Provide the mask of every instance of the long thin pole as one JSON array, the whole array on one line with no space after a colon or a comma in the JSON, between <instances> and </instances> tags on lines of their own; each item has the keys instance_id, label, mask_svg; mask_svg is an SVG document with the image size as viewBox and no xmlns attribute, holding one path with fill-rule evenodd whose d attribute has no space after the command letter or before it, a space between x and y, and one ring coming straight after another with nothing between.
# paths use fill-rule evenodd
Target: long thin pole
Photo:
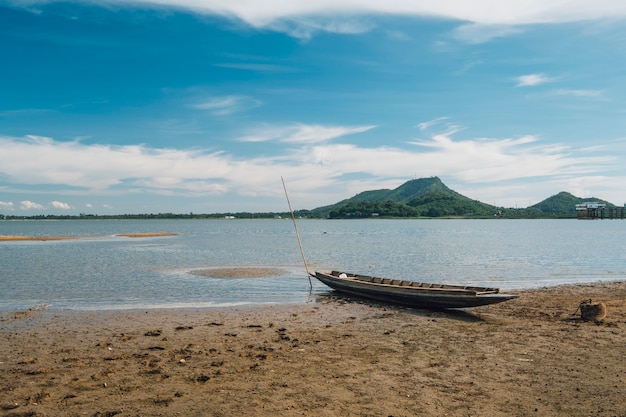
<instances>
[{"instance_id":1,"label":"long thin pole","mask_svg":"<svg viewBox=\"0 0 626 417\"><path fill-rule=\"evenodd\" d=\"M311 289L312 289L311 276L308 267L303 248L298 230L296 221L294 213L290 202L285 183L284 179L281 175L281 179L288 204L292 219L296 235L300 250L302 258L305 268Z\"/></svg>"}]
</instances>

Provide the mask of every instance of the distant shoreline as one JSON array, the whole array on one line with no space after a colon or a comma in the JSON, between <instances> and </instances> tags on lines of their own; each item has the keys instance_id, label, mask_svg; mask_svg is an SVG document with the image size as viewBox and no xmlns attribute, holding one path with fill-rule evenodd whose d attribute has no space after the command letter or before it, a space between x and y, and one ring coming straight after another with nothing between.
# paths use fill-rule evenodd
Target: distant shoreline
<instances>
[{"instance_id":1,"label":"distant shoreline","mask_svg":"<svg viewBox=\"0 0 626 417\"><path fill-rule=\"evenodd\" d=\"M131 215L46 215L30 216L0 215L0 221L43 221L48 220L52 221L67 220L188 220L291 220L291 214L287 213L238 213L236 214L153 214L145 215L141 214ZM401 220L444 220L448 219L503 220L554 219L575 220L579 218L575 215L564 214L556 215L525 216L521 215L500 217L479 215L458 216L454 215L433 217L423 216L408 216L404 217L392 216L351 217L331 218L326 216L311 214L295 214L298 220L314 219L319 220L366 220L370 219Z\"/></svg>"}]
</instances>

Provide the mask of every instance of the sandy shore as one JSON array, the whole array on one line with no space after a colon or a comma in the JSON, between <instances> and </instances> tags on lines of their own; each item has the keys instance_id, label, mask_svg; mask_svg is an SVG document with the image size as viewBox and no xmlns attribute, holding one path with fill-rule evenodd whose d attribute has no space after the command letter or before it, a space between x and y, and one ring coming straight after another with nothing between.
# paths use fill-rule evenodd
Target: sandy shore
<instances>
[{"instance_id":1,"label":"sandy shore","mask_svg":"<svg viewBox=\"0 0 626 417\"><path fill-rule=\"evenodd\" d=\"M338 298L320 298L308 304L215 310L182 311L58 312L42 307L20 312L3 312L0 324L0 416L243 416L626 416L626 282L561 287L521 292L518 299L465 312L435 312L393 307ZM585 322L572 315L584 298L606 303L608 313L604 322Z\"/></svg>"}]
</instances>

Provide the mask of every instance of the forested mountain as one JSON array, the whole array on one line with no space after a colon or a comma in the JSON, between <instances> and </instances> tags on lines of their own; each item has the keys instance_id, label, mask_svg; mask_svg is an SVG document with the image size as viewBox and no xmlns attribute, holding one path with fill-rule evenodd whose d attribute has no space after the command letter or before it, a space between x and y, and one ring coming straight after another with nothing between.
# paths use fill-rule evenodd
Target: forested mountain
<instances>
[{"instance_id":1,"label":"forested mountain","mask_svg":"<svg viewBox=\"0 0 626 417\"><path fill-rule=\"evenodd\" d=\"M603 200L595 198L580 198L566 192L559 193L535 205L523 209L497 207L471 199L456 192L447 187L438 177L411 180L392 190L385 189L365 191L355 196L332 205L318 208L307 213L312 217L346 218L391 217L484 217L534 218L541 217L576 217L575 205L583 202L594 201L606 204L609 208L615 206Z\"/></svg>"},{"instance_id":2,"label":"forested mountain","mask_svg":"<svg viewBox=\"0 0 626 417\"><path fill-rule=\"evenodd\" d=\"M466 197L450 189L437 177L410 180L394 190L385 189L362 192L351 198L332 205L315 209L313 213L326 215L330 218L362 218L375 216L396 217L418 217L423 216L430 217L453 216L493 216L496 212L496 207Z\"/></svg>"},{"instance_id":3,"label":"forested mountain","mask_svg":"<svg viewBox=\"0 0 626 417\"><path fill-rule=\"evenodd\" d=\"M535 209L542 213L553 214L567 214L576 215L575 205L586 202L597 202L605 204L609 207L614 207L614 205L606 201L594 197L590 198L579 198L567 192L561 192L546 199L539 203L529 207L529 209Z\"/></svg>"}]
</instances>

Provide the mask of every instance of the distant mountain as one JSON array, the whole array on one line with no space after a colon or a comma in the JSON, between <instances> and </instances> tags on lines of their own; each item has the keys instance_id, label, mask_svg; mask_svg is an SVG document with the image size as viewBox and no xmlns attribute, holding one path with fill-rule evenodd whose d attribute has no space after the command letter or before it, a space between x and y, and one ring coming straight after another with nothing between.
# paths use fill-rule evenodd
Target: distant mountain
<instances>
[{"instance_id":1,"label":"distant mountain","mask_svg":"<svg viewBox=\"0 0 626 417\"><path fill-rule=\"evenodd\" d=\"M450 189L437 177L410 180L393 190L385 189L375 190L362 192L351 198L339 202L333 205L318 208L312 211L317 214L324 214L331 218L360 218L376 216L399 217L414 217L425 216L430 217L453 216L493 216L496 212L495 207L466 197Z\"/></svg>"},{"instance_id":2,"label":"distant mountain","mask_svg":"<svg viewBox=\"0 0 626 417\"><path fill-rule=\"evenodd\" d=\"M392 190L387 189L383 189L367 191L362 192L353 197L337 203L333 206L340 206L349 203L372 202L392 201L406 204L414 198L432 191L433 192L441 191L445 193L451 193L459 195L445 186L438 177L432 177L408 181L397 188Z\"/></svg>"},{"instance_id":3,"label":"distant mountain","mask_svg":"<svg viewBox=\"0 0 626 417\"><path fill-rule=\"evenodd\" d=\"M576 217L575 205L580 203L594 201L605 204L609 207L614 207L614 205L598 198L580 198L566 192L559 193L535 205L522 209L500 208L468 198L449 188L437 177L411 180L394 189L381 189L362 192L353 197L339 202L335 204L314 209L309 214L315 217L342 218L395 217L492 217L496 216L514 218L567 217Z\"/></svg>"},{"instance_id":4,"label":"distant mountain","mask_svg":"<svg viewBox=\"0 0 626 417\"><path fill-rule=\"evenodd\" d=\"M560 216L563 215L576 215L576 210L575 208L576 204L587 202L597 202L605 204L609 207L614 207L614 205L606 201L594 197L588 198L579 198L567 192L561 192L544 200L528 208L529 209L536 210L543 214Z\"/></svg>"}]
</instances>

